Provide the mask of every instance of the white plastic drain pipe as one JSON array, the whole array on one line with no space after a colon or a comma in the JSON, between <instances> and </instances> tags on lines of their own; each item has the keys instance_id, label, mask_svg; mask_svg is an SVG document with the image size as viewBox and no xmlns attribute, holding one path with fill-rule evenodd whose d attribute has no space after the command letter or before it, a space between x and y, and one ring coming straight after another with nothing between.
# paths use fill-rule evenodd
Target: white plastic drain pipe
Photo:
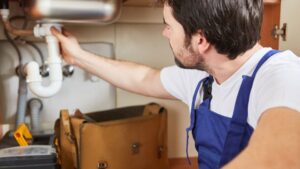
<instances>
[{"instance_id":1,"label":"white plastic drain pipe","mask_svg":"<svg viewBox=\"0 0 300 169\"><path fill-rule=\"evenodd\" d=\"M37 37L45 37L48 48L48 57L46 60L46 64L48 64L50 71L49 70L50 75L49 80L50 78L50 84L46 86L45 87L42 83L42 78L40 74L39 67L38 63L33 61L28 63L25 67L25 71L27 75L26 80L31 91L36 95L42 97L50 97L57 93L60 89L62 85L62 79L63 81L62 72L62 67L61 63L62 63L60 56L59 48L59 44L57 38L51 34L50 27L54 26L60 30L61 29L60 25L52 24L44 24L42 25L37 25L34 30L34 35Z\"/></svg>"}]
</instances>

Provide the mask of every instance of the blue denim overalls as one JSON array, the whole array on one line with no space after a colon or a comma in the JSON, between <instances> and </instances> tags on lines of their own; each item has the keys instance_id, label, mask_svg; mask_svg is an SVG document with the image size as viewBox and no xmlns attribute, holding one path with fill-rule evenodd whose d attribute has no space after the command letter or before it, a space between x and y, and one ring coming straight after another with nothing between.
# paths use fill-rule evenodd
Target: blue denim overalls
<instances>
[{"instance_id":1,"label":"blue denim overalls","mask_svg":"<svg viewBox=\"0 0 300 169\"><path fill-rule=\"evenodd\" d=\"M245 148L253 132L253 128L247 123L248 111L248 105L250 93L256 74L259 69L264 63L267 60L274 54L279 51L272 50L265 54L256 67L251 77L247 76L242 76L243 80L236 99L234 110L232 118L226 117L210 110L210 104L212 97L204 95L202 102L196 110L195 105L196 98L199 92L200 86L203 86L204 92L211 84L214 79L210 76L203 79L199 82L194 93L191 111L191 123L189 128L187 128L187 157L188 155L188 137L189 131L192 131L195 142L195 145L198 152L198 161L200 169L218 169L230 161Z\"/></svg>"}]
</instances>

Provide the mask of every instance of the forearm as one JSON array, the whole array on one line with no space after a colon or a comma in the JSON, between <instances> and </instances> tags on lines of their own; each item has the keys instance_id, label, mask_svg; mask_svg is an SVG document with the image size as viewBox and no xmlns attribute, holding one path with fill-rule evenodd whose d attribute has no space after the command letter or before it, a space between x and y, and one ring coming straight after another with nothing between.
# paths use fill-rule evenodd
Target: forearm
<instances>
[{"instance_id":1,"label":"forearm","mask_svg":"<svg viewBox=\"0 0 300 169\"><path fill-rule=\"evenodd\" d=\"M147 66L131 62L118 60L114 60L104 57L96 55L86 51L83 51L79 54L82 55L75 60L75 65L95 75L112 84L117 87L121 88L128 91L144 95L149 96L164 98L173 98L165 91L164 91L163 87L160 81L160 70L154 69Z\"/></svg>"},{"instance_id":2,"label":"forearm","mask_svg":"<svg viewBox=\"0 0 300 169\"><path fill-rule=\"evenodd\" d=\"M160 98L175 99L164 88L161 82L160 77L160 71L146 66L130 62L123 61L113 60L93 54L82 49L79 44L76 38L68 32L64 31L64 34L62 34L54 28L50 30L55 37L59 40L61 44L62 54L63 59L68 63L73 64L103 79L107 81L117 87L133 92L144 95L149 96Z\"/></svg>"}]
</instances>

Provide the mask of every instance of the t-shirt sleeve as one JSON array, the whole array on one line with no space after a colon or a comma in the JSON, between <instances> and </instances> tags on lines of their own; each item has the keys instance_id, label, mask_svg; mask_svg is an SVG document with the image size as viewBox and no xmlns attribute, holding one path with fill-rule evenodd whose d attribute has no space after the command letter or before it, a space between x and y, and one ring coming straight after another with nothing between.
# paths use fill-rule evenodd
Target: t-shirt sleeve
<instances>
[{"instance_id":1,"label":"t-shirt sleeve","mask_svg":"<svg viewBox=\"0 0 300 169\"><path fill-rule=\"evenodd\" d=\"M177 66L169 66L171 67L166 67L161 70L160 78L163 85L167 92L169 92L171 95L189 105L190 105L192 96L196 87L197 83L198 85L199 80L207 76L207 73L202 71L197 70L185 69L180 68Z\"/></svg>"},{"instance_id":2,"label":"t-shirt sleeve","mask_svg":"<svg viewBox=\"0 0 300 169\"><path fill-rule=\"evenodd\" d=\"M254 96L255 102L255 114L257 121L263 113L268 109L276 107L287 107L296 110L300 112L300 60L296 57L293 63L289 62L285 63L277 64L276 63L272 65L267 69L262 72L260 76L257 76L257 79L255 79L254 84L255 86L256 80L258 80L256 90L253 92L257 93Z\"/></svg>"}]
</instances>

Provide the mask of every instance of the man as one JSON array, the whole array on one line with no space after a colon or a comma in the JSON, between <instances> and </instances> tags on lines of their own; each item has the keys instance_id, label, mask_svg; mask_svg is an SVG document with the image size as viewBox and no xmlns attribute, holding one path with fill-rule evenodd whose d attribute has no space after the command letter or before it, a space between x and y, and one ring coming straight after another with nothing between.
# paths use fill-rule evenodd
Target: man
<instances>
[{"instance_id":1,"label":"man","mask_svg":"<svg viewBox=\"0 0 300 169\"><path fill-rule=\"evenodd\" d=\"M117 61L97 56L81 49L76 39L69 33L61 34L53 29L53 34L58 38L62 46L63 58L69 63L80 67L106 80L116 86L129 91L149 96L170 99L179 99L189 105L191 113L191 124L187 131L192 131L199 155L198 161L201 169L211 169L223 167L227 169L268 168L300 168L300 81L300 60L290 51L279 52L268 48L264 48L259 44L263 5L261 0L167 0L164 4L164 20L166 25L163 34L169 41L175 57L176 66L168 67L161 70L156 70L146 66L124 61Z\"/></svg>"}]
</instances>

